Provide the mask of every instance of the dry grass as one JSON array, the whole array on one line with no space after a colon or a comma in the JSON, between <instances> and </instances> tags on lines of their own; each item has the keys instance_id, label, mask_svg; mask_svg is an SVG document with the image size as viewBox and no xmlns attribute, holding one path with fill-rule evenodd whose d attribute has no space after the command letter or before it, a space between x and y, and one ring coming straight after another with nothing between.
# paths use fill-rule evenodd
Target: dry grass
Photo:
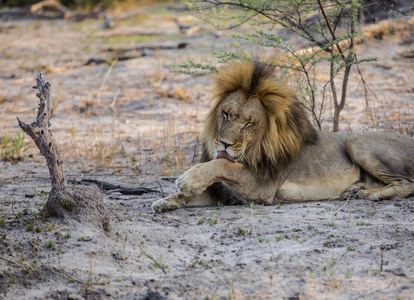
<instances>
[{"instance_id":1,"label":"dry grass","mask_svg":"<svg viewBox=\"0 0 414 300\"><path fill-rule=\"evenodd\" d=\"M119 129L116 126L114 121L112 127L109 132L102 124L95 126L91 129L89 134L77 133L73 127L68 129L68 132L71 140L69 145L63 143L59 148L63 150L61 154L64 159L73 159L80 164L83 169L88 168L96 168L100 169L117 166L112 162L121 148L121 134Z\"/></svg>"}]
</instances>

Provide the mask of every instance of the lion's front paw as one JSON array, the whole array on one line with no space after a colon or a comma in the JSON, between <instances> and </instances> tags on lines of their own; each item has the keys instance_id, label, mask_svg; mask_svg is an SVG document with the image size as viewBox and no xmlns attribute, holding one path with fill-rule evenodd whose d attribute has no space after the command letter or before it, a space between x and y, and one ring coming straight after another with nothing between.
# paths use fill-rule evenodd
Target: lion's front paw
<instances>
[{"instance_id":1,"label":"lion's front paw","mask_svg":"<svg viewBox=\"0 0 414 300\"><path fill-rule=\"evenodd\" d=\"M361 191L361 188L352 188L347 190L341 194L341 199L347 200L348 199L356 199L359 191Z\"/></svg>"},{"instance_id":2,"label":"lion's front paw","mask_svg":"<svg viewBox=\"0 0 414 300\"><path fill-rule=\"evenodd\" d=\"M357 198L371 200L375 201L380 199L379 198L378 195L377 196L374 190L360 190L356 195Z\"/></svg>"},{"instance_id":3,"label":"lion's front paw","mask_svg":"<svg viewBox=\"0 0 414 300\"><path fill-rule=\"evenodd\" d=\"M160 213L177 209L177 206L170 202L164 198L156 201L152 204L152 208L154 212L159 213Z\"/></svg>"},{"instance_id":4,"label":"lion's front paw","mask_svg":"<svg viewBox=\"0 0 414 300\"><path fill-rule=\"evenodd\" d=\"M159 213L174 210L183 206L183 203L180 202L180 195L178 194L173 194L169 196L158 200L157 200L152 204L152 208L154 212Z\"/></svg>"},{"instance_id":5,"label":"lion's front paw","mask_svg":"<svg viewBox=\"0 0 414 300\"><path fill-rule=\"evenodd\" d=\"M208 180L208 170L206 170L202 164L199 164L194 166L179 177L176 181L176 185L179 191L186 196L194 196L199 195L204 192L211 183Z\"/></svg>"}]
</instances>

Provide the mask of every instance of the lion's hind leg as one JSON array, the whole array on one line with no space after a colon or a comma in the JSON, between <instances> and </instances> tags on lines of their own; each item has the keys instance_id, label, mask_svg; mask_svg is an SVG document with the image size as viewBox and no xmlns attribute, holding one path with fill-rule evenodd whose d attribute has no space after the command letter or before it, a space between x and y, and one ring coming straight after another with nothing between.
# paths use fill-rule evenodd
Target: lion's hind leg
<instances>
[{"instance_id":1,"label":"lion's hind leg","mask_svg":"<svg viewBox=\"0 0 414 300\"><path fill-rule=\"evenodd\" d=\"M373 188L370 185L367 190L362 190L357 193L357 197L374 200L398 198L405 198L414 194L414 139L404 135L393 133L360 133L349 136L345 142L346 150L352 161L361 167L364 171L375 179L384 184L386 186Z\"/></svg>"},{"instance_id":2,"label":"lion's hind leg","mask_svg":"<svg viewBox=\"0 0 414 300\"><path fill-rule=\"evenodd\" d=\"M381 182L373 178L367 174L364 174L364 176L363 181L357 182L352 185L345 190L341 195L342 199L352 199L361 198L361 197L358 193L362 191L363 190L369 190L384 187L384 183ZM367 179L368 175L371 178Z\"/></svg>"},{"instance_id":3,"label":"lion's hind leg","mask_svg":"<svg viewBox=\"0 0 414 300\"><path fill-rule=\"evenodd\" d=\"M405 198L414 195L414 183L403 180L399 181L395 181L381 188L364 190L359 191L356 196L359 198L374 200L388 199L399 198Z\"/></svg>"}]
</instances>

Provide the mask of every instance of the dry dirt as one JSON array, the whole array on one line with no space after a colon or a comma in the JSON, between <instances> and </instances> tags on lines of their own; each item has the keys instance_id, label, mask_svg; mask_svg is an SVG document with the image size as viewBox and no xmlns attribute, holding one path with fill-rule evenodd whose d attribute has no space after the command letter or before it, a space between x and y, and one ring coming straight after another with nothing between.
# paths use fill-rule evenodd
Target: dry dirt
<instances>
[{"instance_id":1,"label":"dry dirt","mask_svg":"<svg viewBox=\"0 0 414 300\"><path fill-rule=\"evenodd\" d=\"M0 299L371 299L412 299L414 290L414 198L375 202L361 200L316 202L266 207L256 205L184 209L162 214L152 214L151 202L175 190L172 180L199 159L200 135L204 118L209 106L209 78L170 73L171 65L194 58L200 61L223 47L229 49L238 46L225 35L188 17L185 12L166 7L142 9L134 16L115 19L116 28L102 29L103 20L88 20L81 23L73 23L60 20L3 20L0 24L0 136L13 135L19 130L15 116L27 122L33 122L38 102L31 87L35 84L34 77L39 70L46 71L46 79L51 83L55 110L52 129L63 158L66 180L96 179L131 187L144 186L158 191L137 196L123 195L116 191L104 191L104 200L110 213L111 231L106 233L68 219L44 218L38 214L51 188L45 161L28 137L26 157L17 164L0 160ZM376 95L374 123L365 113L361 87L354 73L349 89L350 95L342 120L342 130L394 130L410 134L414 131L413 60L397 54L414 46L401 35L369 40L358 47L360 57L377 56L380 61L362 66L365 78ZM180 33L174 21L175 16L187 24L199 24L198 30L190 36ZM174 48L180 42L189 43L183 48ZM328 116L323 124L328 130L330 125Z\"/></svg>"}]
</instances>

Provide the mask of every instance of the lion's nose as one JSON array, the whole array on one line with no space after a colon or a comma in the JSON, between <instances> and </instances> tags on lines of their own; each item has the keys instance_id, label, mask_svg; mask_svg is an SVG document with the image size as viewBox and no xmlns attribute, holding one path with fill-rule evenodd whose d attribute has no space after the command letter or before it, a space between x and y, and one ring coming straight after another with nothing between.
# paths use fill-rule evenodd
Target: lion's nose
<instances>
[{"instance_id":1,"label":"lion's nose","mask_svg":"<svg viewBox=\"0 0 414 300\"><path fill-rule=\"evenodd\" d=\"M234 144L230 143L228 143L228 142L223 140L222 138L221 140L220 140L223 145L224 145L225 149L226 149L230 146Z\"/></svg>"}]
</instances>

